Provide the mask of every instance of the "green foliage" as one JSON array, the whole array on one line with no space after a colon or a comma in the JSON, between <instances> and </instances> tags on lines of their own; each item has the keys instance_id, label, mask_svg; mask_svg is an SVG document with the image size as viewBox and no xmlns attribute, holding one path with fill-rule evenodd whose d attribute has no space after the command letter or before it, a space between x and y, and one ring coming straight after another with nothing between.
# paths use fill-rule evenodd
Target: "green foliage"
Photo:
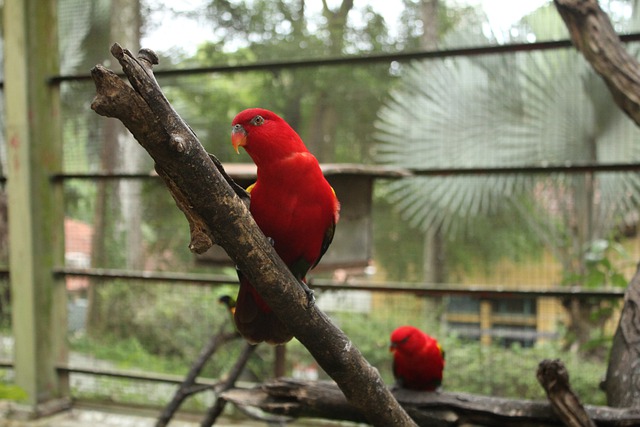
<instances>
[{"instance_id":1,"label":"green foliage","mask_svg":"<svg viewBox=\"0 0 640 427\"><path fill-rule=\"evenodd\" d=\"M376 185L376 193L372 215L374 246L374 257L379 269L383 270L386 279L392 281L420 281L423 276L423 251L424 237L413 229L407 226L401 215L386 198L382 197L384 190L383 186ZM385 249L391 247L398 248L392 251Z\"/></svg>"},{"instance_id":2,"label":"green foliage","mask_svg":"<svg viewBox=\"0 0 640 427\"><path fill-rule=\"evenodd\" d=\"M506 348L495 346L484 346L477 342L464 341L454 337L448 337L442 342L446 353L446 361L443 388L448 391L459 391L494 396L529 399L545 399L545 392L536 380L536 373L539 362L545 359L561 359L569 372L571 386L585 404L606 405L606 397L599 387L600 381L606 370L604 363L583 358L579 353L562 351L557 344L548 343L526 348L516 345Z\"/></svg>"},{"instance_id":3,"label":"green foliage","mask_svg":"<svg viewBox=\"0 0 640 427\"><path fill-rule=\"evenodd\" d=\"M28 396L24 390L6 379L6 375L3 375L3 377L0 381L0 399L4 399L18 401L26 400Z\"/></svg>"},{"instance_id":4,"label":"green foliage","mask_svg":"<svg viewBox=\"0 0 640 427\"><path fill-rule=\"evenodd\" d=\"M189 226L183 214L176 206L175 202L161 180L147 180L143 183L142 192L144 210L142 214L143 223L142 228L142 234L147 261L147 265L153 265L154 269L169 271L182 271L186 269L192 272L197 269L195 265L193 253L188 249L189 237Z\"/></svg>"},{"instance_id":5,"label":"green foliage","mask_svg":"<svg viewBox=\"0 0 640 427\"><path fill-rule=\"evenodd\" d=\"M235 287L223 286L212 289L206 287L164 286L159 284L122 282L114 282L100 286L97 290L100 294L100 306L93 308L100 312L101 328L91 334L92 341L105 340L114 343L124 342L123 355L133 346L134 354L136 345L149 354L179 361L185 366L191 363L211 336L217 333L223 324L228 324L232 328L229 314L225 307L218 302L219 296L236 293ZM212 369L216 370L229 363L238 352L234 351L225 352L225 356L218 358ZM136 364L125 359L120 362ZM119 352L120 348L114 345L114 351Z\"/></svg>"},{"instance_id":6,"label":"green foliage","mask_svg":"<svg viewBox=\"0 0 640 427\"><path fill-rule=\"evenodd\" d=\"M385 296L385 304L371 313L337 312L330 313L332 320L341 327L370 363L377 368L388 385L394 384L389 347L389 335L398 325L413 324L428 332L439 340L446 352L446 364L443 386L444 390L523 399L544 399L544 392L535 378L538 363L544 359L561 359L569 371L572 386L584 402L590 404L605 404L605 396L597 386L607 367L603 361L585 357L584 354L562 350L558 342L539 344L530 348L513 345L507 348L496 345L485 346L476 341L470 341L447 335L440 325L437 301L416 298L410 295ZM142 319L158 319L157 322L132 321L133 332L127 337L105 335L99 339L76 337L71 340L71 350L114 363L115 367L183 375L194 360L196 354L216 328L208 328L197 308L187 316L192 326L185 326L183 308L188 305L168 296L157 308L147 308L149 314L141 315ZM260 345L243 375L244 380L261 382L273 375L273 346ZM225 373L237 358L244 341L237 340L224 346L207 366L203 376L217 378ZM317 365L306 349L297 340L286 345L288 365L286 375L292 375L293 370ZM228 319L228 315L221 306L211 306L216 315ZM176 349L177 345L186 345L192 350L167 352L167 348ZM598 343L608 352L610 340ZM145 336L138 331L143 328L150 329ZM328 378L326 374L320 370L320 378ZM198 328L193 327L195 318L198 322ZM211 302L206 297L205 306ZM191 306L196 305L192 299Z\"/></svg>"},{"instance_id":7,"label":"green foliage","mask_svg":"<svg viewBox=\"0 0 640 427\"><path fill-rule=\"evenodd\" d=\"M481 270L488 274L500 260L506 258L517 262L526 259L536 259L542 254L543 244L532 228L523 227L517 217L508 212L501 211L493 215L468 218L468 226L448 238L446 243L445 252L450 274L449 280L456 280L453 275L462 275L469 272Z\"/></svg>"},{"instance_id":8,"label":"green foliage","mask_svg":"<svg viewBox=\"0 0 640 427\"><path fill-rule=\"evenodd\" d=\"M500 259L507 258L516 261L527 259L535 259L541 255L543 246L539 236L530 227L525 227L512 212L503 210L492 215L467 218L465 226L457 227L456 231L445 236L442 251L439 256L446 261L449 282L454 281L460 276L478 269L482 269L488 274ZM378 267L383 271L387 280L408 281L423 281L423 254L425 239L425 233L418 232L407 224L401 212L397 210L387 193L394 190L384 183L376 185L373 214L374 258ZM395 247L392 252L383 248Z\"/></svg>"},{"instance_id":9,"label":"green foliage","mask_svg":"<svg viewBox=\"0 0 640 427\"><path fill-rule=\"evenodd\" d=\"M632 259L621 244L612 239L596 239L584 247L582 255L582 261L574 269L564 271L562 284L566 286L580 286L588 288L597 288L610 287L627 288L628 282L623 273L623 269ZM566 329L565 337L566 347L576 343L581 343L583 353L595 358L604 359L608 353L607 348L611 340L611 335L605 325L619 309L621 301L617 299L588 298L580 301L581 306L578 310L572 301L566 300L565 305L574 313L574 317L579 318L582 324L582 328L572 327Z\"/></svg>"},{"instance_id":10,"label":"green foliage","mask_svg":"<svg viewBox=\"0 0 640 427\"><path fill-rule=\"evenodd\" d=\"M139 370L144 368L144 371L162 373L178 373L185 372L185 367L184 360L174 357L168 357L165 355L156 355L149 352L135 337L124 338L117 338L114 336L104 336L99 339L94 339L85 335L71 337L69 344L71 350L94 358L112 363L115 367L123 369Z\"/></svg>"},{"instance_id":11,"label":"green foliage","mask_svg":"<svg viewBox=\"0 0 640 427\"><path fill-rule=\"evenodd\" d=\"M589 288L599 288L609 286L627 288L628 281L623 274L619 261L630 262L630 256L621 244L613 240L601 239L596 239L590 242L584 250L583 255L582 271L566 271L564 275L562 283L565 285L572 285L577 284Z\"/></svg>"}]
</instances>

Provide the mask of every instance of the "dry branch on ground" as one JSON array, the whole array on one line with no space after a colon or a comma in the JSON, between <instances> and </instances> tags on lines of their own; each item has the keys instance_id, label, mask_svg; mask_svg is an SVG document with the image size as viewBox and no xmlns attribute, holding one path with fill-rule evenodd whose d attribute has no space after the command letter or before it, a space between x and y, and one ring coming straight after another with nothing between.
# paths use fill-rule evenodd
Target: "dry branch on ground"
<instances>
[{"instance_id":1,"label":"dry branch on ground","mask_svg":"<svg viewBox=\"0 0 640 427\"><path fill-rule=\"evenodd\" d=\"M564 425L549 402L501 398L475 395L466 393L434 392L420 392L398 389L392 393L419 426L445 426L450 427L475 425L509 427L531 427L560 426ZM312 382L281 378L266 382L251 389L232 389L223 393L222 397L237 405L257 408L271 414L295 418L307 417L360 422L365 421L363 414L347 402L337 386L333 382L322 381ZM587 414L599 426L618 427L640 425L640 410L632 409L627 410L587 405L585 409Z\"/></svg>"}]
</instances>

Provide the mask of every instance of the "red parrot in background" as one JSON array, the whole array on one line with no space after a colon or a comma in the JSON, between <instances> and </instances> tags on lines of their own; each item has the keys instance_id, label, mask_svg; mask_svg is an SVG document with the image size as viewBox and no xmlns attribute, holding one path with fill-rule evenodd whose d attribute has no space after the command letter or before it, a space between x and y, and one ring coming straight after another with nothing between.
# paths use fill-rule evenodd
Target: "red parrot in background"
<instances>
[{"instance_id":1,"label":"red parrot in background","mask_svg":"<svg viewBox=\"0 0 640 427\"><path fill-rule=\"evenodd\" d=\"M433 391L442 384L444 364L444 352L439 344L435 339L412 326L401 326L392 332L390 349L393 353L393 372L397 385L403 388L427 391Z\"/></svg>"},{"instance_id":2,"label":"red parrot in background","mask_svg":"<svg viewBox=\"0 0 640 427\"><path fill-rule=\"evenodd\" d=\"M305 283L305 276L310 269L316 266L332 241L339 214L339 203L332 188L323 175L317 160L307 149L300 137L281 117L266 109L252 108L240 112L232 121L232 143L236 151L242 146L257 165L257 181L246 190L250 193L250 212L265 236L269 238L278 254L301 284L312 302L314 297ZM242 273L238 271L240 282L234 317L239 332L251 343L267 342L273 344L281 344L290 340L292 335L287 327L272 311Z\"/></svg>"}]
</instances>

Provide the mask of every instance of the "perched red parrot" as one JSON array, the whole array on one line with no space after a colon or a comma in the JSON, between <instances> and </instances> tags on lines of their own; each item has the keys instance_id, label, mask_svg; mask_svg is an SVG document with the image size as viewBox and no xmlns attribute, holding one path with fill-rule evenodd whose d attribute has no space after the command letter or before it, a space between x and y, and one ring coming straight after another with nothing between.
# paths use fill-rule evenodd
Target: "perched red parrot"
<instances>
[{"instance_id":1,"label":"perched red parrot","mask_svg":"<svg viewBox=\"0 0 640 427\"><path fill-rule=\"evenodd\" d=\"M445 363L444 352L439 344L435 339L412 326L401 326L392 332L390 349L393 353L393 371L397 385L403 388L418 390L432 391L441 385Z\"/></svg>"},{"instance_id":2,"label":"perched red parrot","mask_svg":"<svg viewBox=\"0 0 640 427\"><path fill-rule=\"evenodd\" d=\"M312 302L313 295L305 283L305 276L310 269L316 266L332 241L339 214L339 203L332 188L323 175L317 160L307 149L300 137L281 117L268 110L253 108L240 112L232 121L232 143L236 151L242 146L257 165L257 181L246 190L250 193L250 211L257 224L272 243L276 251L305 289ZM238 331L251 343L267 342L273 344L281 344L290 340L292 335L287 327L272 311L245 277L239 271L240 285L234 316Z\"/></svg>"}]
</instances>

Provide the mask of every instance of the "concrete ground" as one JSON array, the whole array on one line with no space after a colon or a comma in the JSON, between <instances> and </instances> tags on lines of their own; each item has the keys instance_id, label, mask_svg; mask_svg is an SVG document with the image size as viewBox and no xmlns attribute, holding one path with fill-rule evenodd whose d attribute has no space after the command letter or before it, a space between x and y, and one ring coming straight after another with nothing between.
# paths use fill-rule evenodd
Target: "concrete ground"
<instances>
[{"instance_id":1,"label":"concrete ground","mask_svg":"<svg viewBox=\"0 0 640 427\"><path fill-rule=\"evenodd\" d=\"M61 413L35 420L25 421L6 419L0 419L0 426L3 427L153 427L155 423L155 419L149 417L101 412L96 410L82 409L73 409ZM199 425L195 422L178 421L170 423L170 427L194 427Z\"/></svg>"},{"instance_id":2,"label":"concrete ground","mask_svg":"<svg viewBox=\"0 0 640 427\"><path fill-rule=\"evenodd\" d=\"M0 427L151 427L155 425L157 413L152 411L138 410L127 410L123 408L114 408L109 410L87 407L76 407L48 416L33 420L20 420L11 415L10 403L6 402L0 402ZM200 425L198 417L181 416L170 423L168 427L196 427ZM243 426L265 426L265 424L248 421L239 421L224 419L219 419L215 425L220 427Z\"/></svg>"}]
</instances>

